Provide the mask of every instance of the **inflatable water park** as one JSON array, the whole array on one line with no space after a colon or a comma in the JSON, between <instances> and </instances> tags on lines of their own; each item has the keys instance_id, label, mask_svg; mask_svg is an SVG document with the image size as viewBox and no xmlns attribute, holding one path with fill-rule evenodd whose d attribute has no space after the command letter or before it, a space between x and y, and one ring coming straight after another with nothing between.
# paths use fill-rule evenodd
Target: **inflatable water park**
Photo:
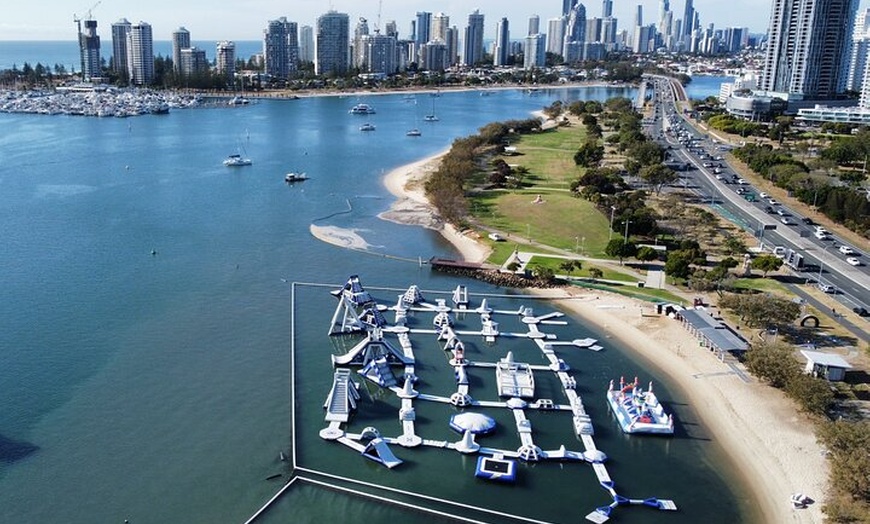
<instances>
[{"instance_id":1,"label":"inflatable water park","mask_svg":"<svg viewBox=\"0 0 870 524\"><path fill-rule=\"evenodd\" d=\"M415 448L426 447L477 457L474 475L480 482L515 483L520 475L534 475L534 469L519 466L548 460L589 466L613 502L593 509L584 517L592 523L608 522L615 507L633 505L668 511L678 509L674 501L652 497L630 498L619 494L607 468L607 454L595 446L593 423L577 390L577 380L560 352L604 349L592 338L558 341L557 335L546 332L547 326L568 325L559 311L538 315L529 306L513 310L498 310L483 296L475 303L463 285L430 301L415 284L385 304L377 302L354 274L344 286L331 292L337 302L328 330L330 336L360 337L355 343L330 356L334 373L330 389L323 392L325 427L318 432L322 440L346 447L350 452L389 469L400 468ZM622 379L618 390L611 385L606 397L624 432L634 433L673 433L673 416L665 415L651 388L642 392L636 381L628 385ZM454 391L425 391L424 384L431 384L417 373L436 373L431 365L418 369L412 336L434 338L453 372ZM577 438L554 449L543 449L535 442L535 430L528 414L542 410L563 416ZM417 406L428 402L452 406L453 414L443 423L456 433L456 440L430 439L417 433ZM367 424L362 400L374 390L377 395L394 395L398 400L398 427L380 428ZM511 339L533 343L543 356L535 363L519 361L512 351L499 350L499 339ZM513 421L506 434L517 436L516 447L500 448L485 446L487 437L501 430L495 419ZM561 398L541 398L535 377L546 378L544 374L554 374ZM501 331L498 320L509 316L519 319L519 331ZM472 359L464 346L474 338L486 344L487 352L475 352ZM473 378L485 375L495 378L496 392L477 387L484 382ZM465 320L459 328L455 318L458 313ZM505 410L510 417L495 416L497 410Z\"/></svg>"}]
</instances>

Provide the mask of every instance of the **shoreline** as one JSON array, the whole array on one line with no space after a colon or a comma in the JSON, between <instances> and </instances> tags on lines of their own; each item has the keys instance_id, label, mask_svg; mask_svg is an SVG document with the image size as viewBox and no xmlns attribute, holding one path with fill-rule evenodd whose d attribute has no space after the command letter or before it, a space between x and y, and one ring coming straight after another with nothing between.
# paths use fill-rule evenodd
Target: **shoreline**
<instances>
[{"instance_id":1,"label":"shoreline","mask_svg":"<svg viewBox=\"0 0 870 524\"><path fill-rule=\"evenodd\" d=\"M611 293L563 288L558 292L563 300L558 301L572 316L592 326L593 330L616 339L633 353L661 372L688 399L692 399L691 408L703 422L705 429L728 465L728 475L739 480L740 490L736 494L748 496L749 501L745 507L751 517L760 517L762 522L813 524L825 522L821 509L828 492L828 466L823 450L816 440L812 427L783 393L753 379L747 383L705 349L699 347L696 339L676 321L664 316L644 316L644 309L651 310L650 304ZM418 225L437 230L469 261L477 262L485 260L489 253L488 248L451 228L445 228L422 191L422 183L447 151L443 151L418 161L393 169L384 178L384 186L399 199L380 218L403 224ZM798 491L816 501L805 509L795 510L790 507L789 497ZM552 296L553 290L531 290L533 294Z\"/></svg>"}]
</instances>

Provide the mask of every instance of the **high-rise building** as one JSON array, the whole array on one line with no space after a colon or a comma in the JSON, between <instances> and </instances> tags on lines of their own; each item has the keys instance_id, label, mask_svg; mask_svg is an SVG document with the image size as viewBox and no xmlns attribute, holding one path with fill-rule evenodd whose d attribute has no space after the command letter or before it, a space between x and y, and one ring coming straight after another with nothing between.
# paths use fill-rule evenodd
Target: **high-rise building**
<instances>
[{"instance_id":1,"label":"high-rise building","mask_svg":"<svg viewBox=\"0 0 870 524\"><path fill-rule=\"evenodd\" d=\"M128 36L130 32L131 24L128 20L123 18L112 25L112 44L113 48L112 63L112 70L118 73L128 74L127 51L127 44Z\"/></svg>"},{"instance_id":2,"label":"high-rise building","mask_svg":"<svg viewBox=\"0 0 870 524\"><path fill-rule=\"evenodd\" d=\"M850 48L850 32L843 29L852 27L859 0L818 0L812 3L799 0L774 0L772 4L767 48L763 65L763 72L759 86L761 90L786 93L809 99L827 99L842 91L845 85L845 77Z\"/></svg>"},{"instance_id":3,"label":"high-rise building","mask_svg":"<svg viewBox=\"0 0 870 524\"><path fill-rule=\"evenodd\" d=\"M364 38L364 42L368 49L365 53L367 62L364 64L364 68L371 73L375 73L385 75L395 74L398 68L397 61L397 42L395 37L387 35L381 35L376 32L374 35L368 35Z\"/></svg>"},{"instance_id":4,"label":"high-rise building","mask_svg":"<svg viewBox=\"0 0 870 524\"><path fill-rule=\"evenodd\" d=\"M524 50L523 49L524 59L523 67L527 70L537 68L543 68L546 64L546 36L539 33L526 35Z\"/></svg>"},{"instance_id":5,"label":"high-rise building","mask_svg":"<svg viewBox=\"0 0 870 524\"><path fill-rule=\"evenodd\" d=\"M98 78L102 76L101 68L100 47L100 39L97 33L97 21L92 19L85 19L84 24L85 28L83 33L79 35L80 41L80 49L82 60L82 75L84 81L88 81L94 78Z\"/></svg>"},{"instance_id":6,"label":"high-rise building","mask_svg":"<svg viewBox=\"0 0 870 524\"><path fill-rule=\"evenodd\" d=\"M562 55L566 63L578 62L582 60L582 43L585 42L586 18L585 6L580 2L573 7L567 21L564 39Z\"/></svg>"},{"instance_id":7,"label":"high-rise building","mask_svg":"<svg viewBox=\"0 0 870 524\"><path fill-rule=\"evenodd\" d=\"M462 63L466 66L472 66L482 61L484 57L484 47L483 43L484 27L484 15L479 13L479 10L476 10L468 16L468 24L465 30L464 46Z\"/></svg>"},{"instance_id":8,"label":"high-rise building","mask_svg":"<svg viewBox=\"0 0 870 524\"><path fill-rule=\"evenodd\" d=\"M862 88L868 53L868 49L870 49L870 8L858 12L853 26L851 47L845 89L860 92Z\"/></svg>"},{"instance_id":9,"label":"high-rise building","mask_svg":"<svg viewBox=\"0 0 870 524\"><path fill-rule=\"evenodd\" d=\"M568 16L578 2L578 0L563 0L562 5L562 16Z\"/></svg>"},{"instance_id":10,"label":"high-rise building","mask_svg":"<svg viewBox=\"0 0 870 524\"><path fill-rule=\"evenodd\" d=\"M352 61L354 67L362 69L366 69L368 62L368 39L364 42L364 37L369 37L369 27L366 18L360 17L354 29Z\"/></svg>"},{"instance_id":11,"label":"high-rise building","mask_svg":"<svg viewBox=\"0 0 870 524\"><path fill-rule=\"evenodd\" d=\"M303 62L314 62L314 36L313 27L306 25L304 25L299 28L299 60Z\"/></svg>"},{"instance_id":12,"label":"high-rise building","mask_svg":"<svg viewBox=\"0 0 870 524\"><path fill-rule=\"evenodd\" d=\"M216 44L216 71L227 79L228 83L232 83L234 81L235 73L235 44L231 41L221 41Z\"/></svg>"},{"instance_id":13,"label":"high-rise building","mask_svg":"<svg viewBox=\"0 0 870 524\"><path fill-rule=\"evenodd\" d=\"M694 28L695 13L692 0L685 0L684 13L682 20L683 20L682 27L682 33L679 35L682 42L685 47L689 47L689 44Z\"/></svg>"},{"instance_id":14,"label":"high-rise building","mask_svg":"<svg viewBox=\"0 0 870 524\"><path fill-rule=\"evenodd\" d=\"M564 36L566 20L565 16L564 17L552 18L548 20L548 29L546 43L546 52L561 56L563 49Z\"/></svg>"},{"instance_id":15,"label":"high-rise building","mask_svg":"<svg viewBox=\"0 0 870 524\"><path fill-rule=\"evenodd\" d=\"M529 26L528 35L534 35L540 33L540 17L537 15L532 15L529 19Z\"/></svg>"},{"instance_id":16,"label":"high-rise building","mask_svg":"<svg viewBox=\"0 0 870 524\"><path fill-rule=\"evenodd\" d=\"M444 42L438 39L434 39L424 44L420 49L420 67L422 70L435 72L442 71L447 67L449 60L447 46Z\"/></svg>"},{"instance_id":17,"label":"high-rise building","mask_svg":"<svg viewBox=\"0 0 870 524\"><path fill-rule=\"evenodd\" d=\"M187 48L191 47L190 33L186 28L181 27L172 33L172 49L173 67L176 72L182 72L181 63L181 50Z\"/></svg>"},{"instance_id":18,"label":"high-rise building","mask_svg":"<svg viewBox=\"0 0 870 524\"><path fill-rule=\"evenodd\" d=\"M432 39L430 34L432 19L432 12L417 12L416 15L415 31L414 40L418 47L418 48Z\"/></svg>"},{"instance_id":19,"label":"high-rise building","mask_svg":"<svg viewBox=\"0 0 870 524\"><path fill-rule=\"evenodd\" d=\"M343 75L347 73L349 65L349 15L331 10L317 18L316 27L315 62L315 73L319 75Z\"/></svg>"},{"instance_id":20,"label":"high-rise building","mask_svg":"<svg viewBox=\"0 0 870 524\"><path fill-rule=\"evenodd\" d=\"M609 51L613 50L616 46L618 29L617 26L618 18L611 17L607 17L602 20L601 41L604 45L604 48Z\"/></svg>"},{"instance_id":21,"label":"high-rise building","mask_svg":"<svg viewBox=\"0 0 870 524\"><path fill-rule=\"evenodd\" d=\"M507 18L503 18L497 23L496 34L496 38L493 56L493 61L495 66L502 66L507 65L509 54L509 46L510 42L509 29L509 23Z\"/></svg>"},{"instance_id":22,"label":"high-rise building","mask_svg":"<svg viewBox=\"0 0 870 524\"><path fill-rule=\"evenodd\" d=\"M596 17L592 18L588 18L586 22L585 37L585 42L600 42L601 40L602 22L604 21L601 18Z\"/></svg>"},{"instance_id":23,"label":"high-rise building","mask_svg":"<svg viewBox=\"0 0 870 524\"><path fill-rule=\"evenodd\" d=\"M148 85L154 80L153 38L151 25L141 21L137 24L131 25L127 40L127 53L128 73L130 82L135 85Z\"/></svg>"},{"instance_id":24,"label":"high-rise building","mask_svg":"<svg viewBox=\"0 0 870 524\"><path fill-rule=\"evenodd\" d=\"M393 37L394 39L398 40L399 36L397 25L395 20L388 20L385 25L385 28L383 34Z\"/></svg>"},{"instance_id":25,"label":"high-rise building","mask_svg":"<svg viewBox=\"0 0 870 524\"><path fill-rule=\"evenodd\" d=\"M270 20L264 32L263 51L265 66L265 73L275 79L286 80L291 74L297 70L298 52L298 25L294 22L289 22L285 16L275 20Z\"/></svg>"},{"instance_id":26,"label":"high-rise building","mask_svg":"<svg viewBox=\"0 0 870 524\"><path fill-rule=\"evenodd\" d=\"M652 51L650 43L654 43L655 27L654 25L643 26L637 25L634 29L633 47L632 49L634 53L647 53Z\"/></svg>"},{"instance_id":27,"label":"high-rise building","mask_svg":"<svg viewBox=\"0 0 870 524\"><path fill-rule=\"evenodd\" d=\"M603 0L602 9L602 18L612 17L613 4L612 0Z\"/></svg>"},{"instance_id":28,"label":"high-rise building","mask_svg":"<svg viewBox=\"0 0 870 524\"><path fill-rule=\"evenodd\" d=\"M184 47L179 50L178 73L182 76L189 77L208 70L209 66L206 56L205 50L194 47Z\"/></svg>"},{"instance_id":29,"label":"high-rise building","mask_svg":"<svg viewBox=\"0 0 870 524\"><path fill-rule=\"evenodd\" d=\"M429 38L429 40L440 40L446 43L446 32L449 27L449 16L441 12L439 12L432 16L431 21L431 28Z\"/></svg>"},{"instance_id":30,"label":"high-rise building","mask_svg":"<svg viewBox=\"0 0 870 524\"><path fill-rule=\"evenodd\" d=\"M447 48L448 61L447 63L449 67L459 63L459 31L457 27L454 26L447 29L445 41Z\"/></svg>"}]
</instances>

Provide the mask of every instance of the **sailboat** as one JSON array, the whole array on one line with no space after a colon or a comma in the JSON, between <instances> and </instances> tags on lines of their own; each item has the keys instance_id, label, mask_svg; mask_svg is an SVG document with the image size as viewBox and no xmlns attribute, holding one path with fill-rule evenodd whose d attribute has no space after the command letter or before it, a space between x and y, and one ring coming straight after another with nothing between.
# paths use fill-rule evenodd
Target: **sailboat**
<instances>
[{"instance_id":1,"label":"sailboat","mask_svg":"<svg viewBox=\"0 0 870 524\"><path fill-rule=\"evenodd\" d=\"M414 116L415 126L411 129L406 132L406 136L413 137L420 137L422 134L418 127L416 125L417 118L416 109L417 104L416 103L416 99L414 103L415 108L414 110L415 114Z\"/></svg>"},{"instance_id":2,"label":"sailboat","mask_svg":"<svg viewBox=\"0 0 870 524\"><path fill-rule=\"evenodd\" d=\"M432 99L432 108L430 113L424 116L424 121L429 122L436 122L440 119L436 116L435 109L435 98L437 97L431 97Z\"/></svg>"}]
</instances>

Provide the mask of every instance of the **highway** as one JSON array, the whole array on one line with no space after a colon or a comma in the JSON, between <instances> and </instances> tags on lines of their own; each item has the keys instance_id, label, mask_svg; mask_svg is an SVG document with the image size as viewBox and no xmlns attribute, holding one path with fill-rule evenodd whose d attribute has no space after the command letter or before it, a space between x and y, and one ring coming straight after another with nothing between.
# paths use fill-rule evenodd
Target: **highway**
<instances>
[{"instance_id":1,"label":"highway","mask_svg":"<svg viewBox=\"0 0 870 524\"><path fill-rule=\"evenodd\" d=\"M816 237L816 229L811 220L801 216L786 205L762 197L762 193L738 177L723 158L728 147L696 131L675 108L675 89L667 77L649 76L653 83L652 98L655 103L655 116L648 122L647 133L664 146L669 148L669 163L687 164L693 168L680 173L683 186L697 193L699 200L709 202L714 211L728 220L753 233L766 249L771 250L778 246L792 250L804 257L804 267L794 273L808 282L820 282L834 287L835 298L849 308L862 307L870 310L870 255L830 233L823 240ZM840 246L850 246L855 253L847 255L840 251ZM859 267L851 265L845 260L854 256L860 263Z\"/></svg>"}]
</instances>

